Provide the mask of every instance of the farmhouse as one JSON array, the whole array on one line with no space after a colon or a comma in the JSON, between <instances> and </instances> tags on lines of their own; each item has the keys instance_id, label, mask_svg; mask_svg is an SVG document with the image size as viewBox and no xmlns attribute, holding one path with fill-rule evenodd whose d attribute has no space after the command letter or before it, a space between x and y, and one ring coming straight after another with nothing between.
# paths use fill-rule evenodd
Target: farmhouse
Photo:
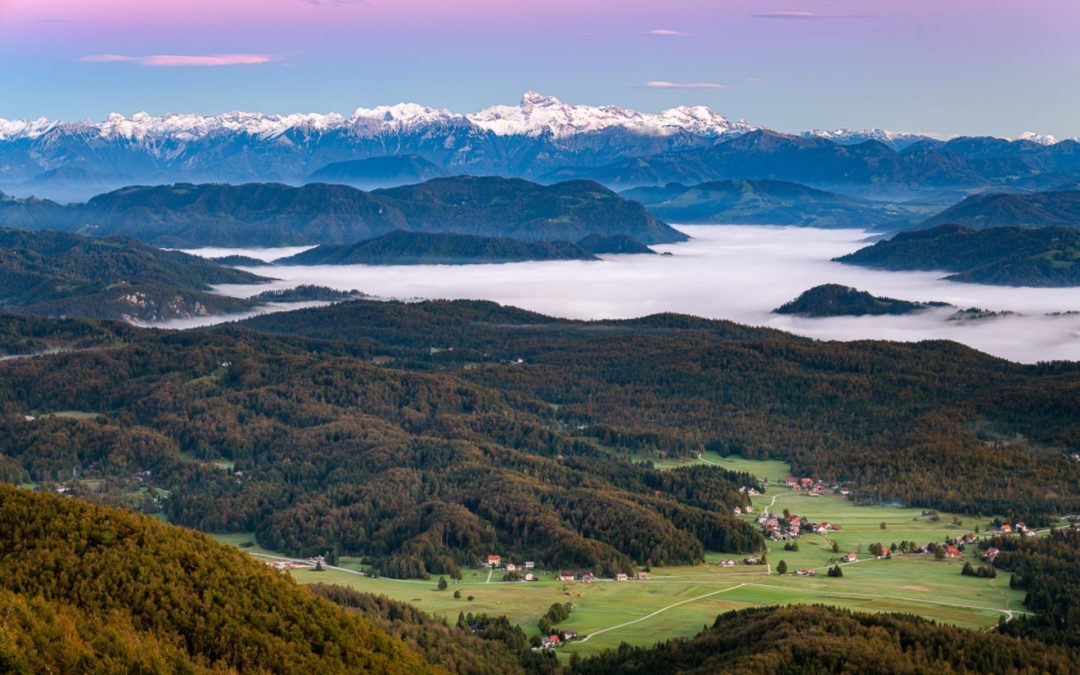
<instances>
[{"instance_id":1,"label":"farmhouse","mask_svg":"<svg viewBox=\"0 0 1080 675\"><path fill-rule=\"evenodd\" d=\"M842 560L845 562L856 562L858 558L856 553L850 552L844 556Z\"/></svg>"},{"instance_id":2,"label":"farmhouse","mask_svg":"<svg viewBox=\"0 0 1080 675\"><path fill-rule=\"evenodd\" d=\"M524 581L529 582L536 581L537 579L534 573L526 573L524 576Z\"/></svg>"},{"instance_id":3,"label":"farmhouse","mask_svg":"<svg viewBox=\"0 0 1080 675\"><path fill-rule=\"evenodd\" d=\"M487 556L487 565L493 567L498 566L501 562L501 556L499 555L492 554Z\"/></svg>"},{"instance_id":4,"label":"farmhouse","mask_svg":"<svg viewBox=\"0 0 1080 675\"><path fill-rule=\"evenodd\" d=\"M617 574L616 575L616 581L623 582L628 581L628 575L624 573L619 573Z\"/></svg>"},{"instance_id":5,"label":"farmhouse","mask_svg":"<svg viewBox=\"0 0 1080 675\"><path fill-rule=\"evenodd\" d=\"M984 552L983 557L986 561L991 562L997 557L1000 552L996 547L990 547Z\"/></svg>"},{"instance_id":6,"label":"farmhouse","mask_svg":"<svg viewBox=\"0 0 1080 675\"><path fill-rule=\"evenodd\" d=\"M519 566L513 563L507 563L505 567L508 573L509 572L515 572L519 570Z\"/></svg>"},{"instance_id":7,"label":"farmhouse","mask_svg":"<svg viewBox=\"0 0 1080 675\"><path fill-rule=\"evenodd\" d=\"M637 573L637 579L640 580L646 580L648 579L648 575L646 572L642 571Z\"/></svg>"},{"instance_id":8,"label":"farmhouse","mask_svg":"<svg viewBox=\"0 0 1080 675\"><path fill-rule=\"evenodd\" d=\"M524 569L534 569L535 565L535 563L531 561L528 561L524 563Z\"/></svg>"},{"instance_id":9,"label":"farmhouse","mask_svg":"<svg viewBox=\"0 0 1080 675\"><path fill-rule=\"evenodd\" d=\"M564 573L560 573L557 577L557 581L574 581L575 577L571 574Z\"/></svg>"},{"instance_id":10,"label":"farmhouse","mask_svg":"<svg viewBox=\"0 0 1080 675\"><path fill-rule=\"evenodd\" d=\"M945 553L945 557L950 558L958 558L962 556L957 546L953 545L947 545Z\"/></svg>"},{"instance_id":11,"label":"farmhouse","mask_svg":"<svg viewBox=\"0 0 1080 675\"><path fill-rule=\"evenodd\" d=\"M734 567L736 563L735 562L734 560L728 559L724 559L720 564L721 567Z\"/></svg>"}]
</instances>

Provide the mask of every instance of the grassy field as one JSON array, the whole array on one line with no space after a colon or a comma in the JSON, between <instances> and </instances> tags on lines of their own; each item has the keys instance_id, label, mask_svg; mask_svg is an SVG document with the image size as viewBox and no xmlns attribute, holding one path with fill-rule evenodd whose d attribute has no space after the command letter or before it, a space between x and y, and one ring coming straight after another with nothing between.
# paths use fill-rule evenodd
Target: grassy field
<instances>
[{"instance_id":1,"label":"grassy field","mask_svg":"<svg viewBox=\"0 0 1080 675\"><path fill-rule=\"evenodd\" d=\"M874 541L889 546L904 539L924 544L973 530L977 521L943 512L936 523L923 516L920 509L857 505L839 496L810 497L775 485L791 473L782 462L757 462L708 454L693 461L719 465L768 478L773 488L753 501L757 512L770 505L775 512L785 509L814 521L825 520L842 525L842 531L825 536L805 534L799 539L799 552L784 551L782 542L770 542L767 557L772 568L783 559L791 570L814 566L820 573L813 577L770 574L768 565L741 565L723 569L718 563L729 556L710 552L704 565L653 569L646 581L578 583L554 581L554 571L536 570L542 581L530 583L503 583L497 570L488 581L488 570L467 570L463 581L451 581L448 590L437 591L436 581L379 579L364 576L356 560L342 560L343 570L296 569L290 573L301 583L336 583L402 600L454 622L459 612L506 615L532 635L538 619L553 602L573 602L572 616L561 625L589 638L563 647L562 652L593 653L622 643L649 644L671 637L694 635L723 611L756 606L801 603L818 603L871 612L905 612L960 626L985 630L1022 608L1023 593L1009 589L1007 573L990 580L961 576L960 569L967 558L937 561L927 555L900 555L878 561L865 552ZM859 562L844 565L843 578L825 577L825 566L847 551L862 553ZM252 534L218 536L221 540L257 554L273 554L254 545ZM840 555L832 552L832 541L839 545ZM665 462L668 467L691 462ZM462 598L454 599L454 590L460 590Z\"/></svg>"}]
</instances>

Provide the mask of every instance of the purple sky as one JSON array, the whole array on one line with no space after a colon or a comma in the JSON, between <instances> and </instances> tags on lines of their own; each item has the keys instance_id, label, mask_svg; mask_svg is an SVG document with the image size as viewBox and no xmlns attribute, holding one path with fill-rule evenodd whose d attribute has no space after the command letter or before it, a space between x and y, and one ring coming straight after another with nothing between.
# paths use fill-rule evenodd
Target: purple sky
<instances>
[{"instance_id":1,"label":"purple sky","mask_svg":"<svg viewBox=\"0 0 1080 675\"><path fill-rule=\"evenodd\" d=\"M101 118L109 112L217 112L231 110L351 112L355 107L409 101L466 112L496 103L513 103L529 88L575 103L614 104L650 111L683 104L706 104L725 115L782 130L874 126L913 131L1014 136L1029 130L1070 138L1080 133L1080 1L1069 0L597 0L0 0L0 117Z\"/></svg>"}]
</instances>

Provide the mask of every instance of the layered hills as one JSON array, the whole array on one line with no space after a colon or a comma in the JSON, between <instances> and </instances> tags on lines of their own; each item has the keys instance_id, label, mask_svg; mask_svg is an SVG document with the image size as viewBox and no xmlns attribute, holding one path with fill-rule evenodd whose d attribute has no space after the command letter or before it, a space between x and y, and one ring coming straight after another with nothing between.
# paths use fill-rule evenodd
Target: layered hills
<instances>
[{"instance_id":1,"label":"layered hills","mask_svg":"<svg viewBox=\"0 0 1080 675\"><path fill-rule=\"evenodd\" d=\"M941 225L930 229L907 231L836 259L843 263L888 270L943 270L953 273L944 278L955 281L1012 286L1064 287L1080 285L1080 233L1075 229L998 227L982 230L973 229L959 225Z\"/></svg>"},{"instance_id":2,"label":"layered hills","mask_svg":"<svg viewBox=\"0 0 1080 675\"><path fill-rule=\"evenodd\" d=\"M229 247L352 243L398 230L513 238L528 241L576 241L590 234L627 235L647 244L680 241L687 237L647 213L641 205L627 200L595 183L580 181L544 186L517 179L459 177L438 179L399 188L366 192L344 185L311 184L296 188L280 184L135 186L100 195L83 204L64 205L33 199L0 201L0 224L21 228L70 230L98 236L123 235L159 246L180 247L224 246Z\"/></svg>"},{"instance_id":3,"label":"layered hills","mask_svg":"<svg viewBox=\"0 0 1080 675\"><path fill-rule=\"evenodd\" d=\"M899 229L911 224L916 212L911 207L872 201L825 191L786 181L764 179L760 180L728 180L689 185L674 183L661 187L643 187L624 191L623 196L642 203L657 217L676 223L763 224L833 228L880 228Z\"/></svg>"}]
</instances>

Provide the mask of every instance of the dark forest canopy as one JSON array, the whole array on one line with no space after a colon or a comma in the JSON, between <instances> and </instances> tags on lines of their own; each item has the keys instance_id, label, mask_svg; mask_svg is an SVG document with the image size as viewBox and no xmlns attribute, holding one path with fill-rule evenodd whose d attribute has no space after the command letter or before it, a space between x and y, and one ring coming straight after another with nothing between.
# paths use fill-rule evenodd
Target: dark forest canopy
<instances>
[{"instance_id":1,"label":"dark forest canopy","mask_svg":"<svg viewBox=\"0 0 1080 675\"><path fill-rule=\"evenodd\" d=\"M1062 228L1039 228L997 227L979 231L960 225L948 224L924 230L908 231L836 259L843 263L887 270L944 270L954 273L944 278L952 281L1011 286L1063 287L1080 285L1080 231Z\"/></svg>"},{"instance_id":2,"label":"dark forest canopy","mask_svg":"<svg viewBox=\"0 0 1080 675\"><path fill-rule=\"evenodd\" d=\"M545 186L519 179L462 176L434 179L420 184L367 192L348 186L317 183L296 187L273 183L131 186L96 196L84 204L62 205L35 199L0 199L0 226L79 231L97 236L124 235L159 246L186 248L209 246L282 246L312 244L350 244L398 230L513 238L528 241L577 241L590 234L625 234L648 244L684 241L686 236L647 213L640 204L625 199L597 183L577 180Z\"/></svg>"},{"instance_id":3,"label":"dark forest canopy","mask_svg":"<svg viewBox=\"0 0 1080 675\"><path fill-rule=\"evenodd\" d=\"M1010 193L990 192L973 195L921 223L919 227L928 228L946 224L956 224L978 230L1001 227L1013 227L1034 228L1057 227L1073 229L1080 229L1080 190L1057 190L1044 192L1026 193Z\"/></svg>"}]
</instances>

